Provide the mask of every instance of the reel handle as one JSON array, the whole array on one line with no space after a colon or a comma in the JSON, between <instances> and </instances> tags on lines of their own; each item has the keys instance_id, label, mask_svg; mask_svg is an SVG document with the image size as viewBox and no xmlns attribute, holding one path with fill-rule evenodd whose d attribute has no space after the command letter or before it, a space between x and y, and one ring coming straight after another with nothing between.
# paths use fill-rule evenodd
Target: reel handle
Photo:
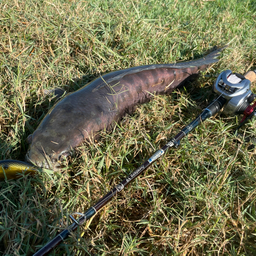
<instances>
[{"instance_id":1,"label":"reel handle","mask_svg":"<svg viewBox=\"0 0 256 256\"><path fill-rule=\"evenodd\" d=\"M252 82L256 80L256 70L252 71L248 71L244 76L244 77Z\"/></svg>"}]
</instances>

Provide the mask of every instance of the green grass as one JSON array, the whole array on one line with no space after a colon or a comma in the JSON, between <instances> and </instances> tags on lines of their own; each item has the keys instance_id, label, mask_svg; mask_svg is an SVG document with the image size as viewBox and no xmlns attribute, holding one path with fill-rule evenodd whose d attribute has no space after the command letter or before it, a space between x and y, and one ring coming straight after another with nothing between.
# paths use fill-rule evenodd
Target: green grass
<instances>
[{"instance_id":1,"label":"green grass","mask_svg":"<svg viewBox=\"0 0 256 256\"><path fill-rule=\"evenodd\" d=\"M199 57L214 46L228 45L219 62L211 67L195 82L169 96L156 96L150 103L139 106L133 116L127 116L109 133L101 132L102 138L96 143L83 143L60 172L39 174L35 176L0 182L0 255L30 255L68 224L68 213L83 212L156 150L200 113L213 97L211 87L216 77L222 70L229 69L242 74L255 67L256 4L254 0L226 0L201 1L197 0L155 1L146 0L120 1L95 0L83 1L33 1L2 0L0 4L0 130L0 159L24 159L28 147L26 137L36 129L42 119L56 100L43 95L43 90L59 87L71 92L106 72L147 64L184 61ZM92 219L50 255L256 255L256 220L255 149L248 149L249 143L236 144L232 131L242 117L228 117L220 115L205 122L181 142L181 146L175 150L171 150L155 163ZM256 121L250 121L242 131L247 135L255 134Z\"/></svg>"}]
</instances>

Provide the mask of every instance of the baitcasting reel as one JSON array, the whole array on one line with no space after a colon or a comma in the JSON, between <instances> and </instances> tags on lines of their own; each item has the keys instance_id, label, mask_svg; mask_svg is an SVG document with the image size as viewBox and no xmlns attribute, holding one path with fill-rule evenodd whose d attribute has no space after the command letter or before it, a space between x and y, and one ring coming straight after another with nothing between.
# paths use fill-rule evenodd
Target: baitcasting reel
<instances>
[{"instance_id":1,"label":"baitcasting reel","mask_svg":"<svg viewBox=\"0 0 256 256\"><path fill-rule=\"evenodd\" d=\"M243 76L234 72L233 74L231 70L224 70L218 77L214 85L213 91L219 95L223 97L227 100L227 104L224 108L223 113L230 115L236 114L240 114L245 113L247 109L256 97L252 92L250 87L251 81L247 79Z\"/></svg>"}]
</instances>

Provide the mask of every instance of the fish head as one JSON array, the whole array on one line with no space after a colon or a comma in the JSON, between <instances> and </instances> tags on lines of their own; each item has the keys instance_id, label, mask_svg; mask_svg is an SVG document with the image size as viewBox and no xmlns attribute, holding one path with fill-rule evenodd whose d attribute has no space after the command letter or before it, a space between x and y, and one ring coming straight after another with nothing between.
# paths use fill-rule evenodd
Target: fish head
<instances>
[{"instance_id":1,"label":"fish head","mask_svg":"<svg viewBox=\"0 0 256 256\"><path fill-rule=\"evenodd\" d=\"M71 151L81 143L85 139L84 135L88 132L83 130L83 125L86 121L92 126L94 125L89 123L91 121L86 119L82 111L79 112L79 103L81 99L66 97L51 109L41 122L38 127L30 137L29 135L28 141L30 145L29 149L26 155L26 160L41 168L53 169L61 164L62 157L70 155Z\"/></svg>"},{"instance_id":2,"label":"fish head","mask_svg":"<svg viewBox=\"0 0 256 256\"><path fill-rule=\"evenodd\" d=\"M30 143L30 146L28 151L26 155L26 161L35 165L41 168L51 169L55 169L55 168L60 166L60 161L61 157L66 156L69 154L66 146L61 143L56 142L56 140L55 136L50 134L46 131L43 130L39 128L31 135L30 135L28 139Z\"/></svg>"}]
</instances>

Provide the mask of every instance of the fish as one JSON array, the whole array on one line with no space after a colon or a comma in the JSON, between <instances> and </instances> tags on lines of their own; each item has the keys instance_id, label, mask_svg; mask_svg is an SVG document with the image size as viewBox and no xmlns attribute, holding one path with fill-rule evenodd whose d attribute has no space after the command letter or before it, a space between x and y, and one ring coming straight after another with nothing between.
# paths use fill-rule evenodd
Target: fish
<instances>
[{"instance_id":1,"label":"fish","mask_svg":"<svg viewBox=\"0 0 256 256\"><path fill-rule=\"evenodd\" d=\"M76 91L67 95L56 104L46 115L38 127L30 137L30 145L26 157L26 161L35 165L41 168L51 169L56 166L61 157L69 155L73 149L80 145L86 140L93 140L102 129L108 131L126 114L131 114L135 109L138 104L148 102L154 95L163 94L169 94L176 88L191 78L198 75L200 71L205 69L210 65L218 61L221 49L217 49L200 59L170 64L157 64L140 66L111 72L99 77Z\"/></svg>"}]
</instances>

